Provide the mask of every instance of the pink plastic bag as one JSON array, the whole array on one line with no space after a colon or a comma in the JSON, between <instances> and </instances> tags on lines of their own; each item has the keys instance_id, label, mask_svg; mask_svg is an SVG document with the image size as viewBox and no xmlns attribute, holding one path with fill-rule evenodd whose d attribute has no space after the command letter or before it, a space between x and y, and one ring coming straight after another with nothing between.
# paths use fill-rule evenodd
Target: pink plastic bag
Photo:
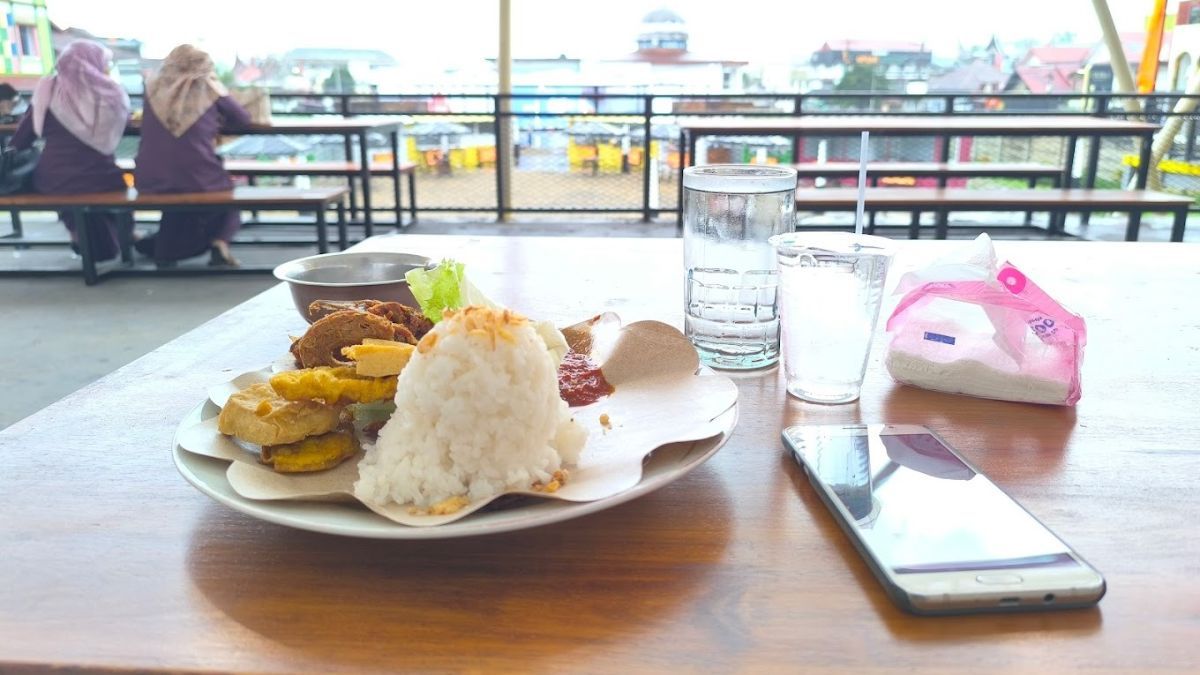
<instances>
[{"instance_id":1,"label":"pink plastic bag","mask_svg":"<svg viewBox=\"0 0 1200 675\"><path fill-rule=\"evenodd\" d=\"M1073 406L1081 396L1080 370L1087 337L1084 319L1064 308L1010 263L998 264L989 238L982 234L964 257L960 254L902 278L898 291L905 294L886 323L890 338L885 364L892 377L902 383L933 390L1001 400Z\"/></svg>"}]
</instances>

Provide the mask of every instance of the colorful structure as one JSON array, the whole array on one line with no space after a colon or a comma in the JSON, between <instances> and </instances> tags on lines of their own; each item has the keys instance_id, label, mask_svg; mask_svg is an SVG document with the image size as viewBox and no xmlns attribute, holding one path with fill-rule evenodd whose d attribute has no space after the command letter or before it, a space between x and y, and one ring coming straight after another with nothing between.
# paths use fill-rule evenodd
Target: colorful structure
<instances>
[{"instance_id":1,"label":"colorful structure","mask_svg":"<svg viewBox=\"0 0 1200 675\"><path fill-rule=\"evenodd\" d=\"M3 50L3 57L0 61L0 81L6 82L19 89L31 89L38 79L53 69L54 57L51 39L50 23L47 13L45 0L0 0L0 10L3 14L3 23L0 27L0 46Z\"/></svg>"}]
</instances>

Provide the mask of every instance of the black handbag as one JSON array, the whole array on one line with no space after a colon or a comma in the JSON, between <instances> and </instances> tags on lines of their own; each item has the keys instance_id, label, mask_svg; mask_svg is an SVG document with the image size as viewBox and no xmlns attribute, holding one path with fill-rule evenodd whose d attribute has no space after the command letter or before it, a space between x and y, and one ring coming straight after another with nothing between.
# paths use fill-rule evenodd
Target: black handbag
<instances>
[{"instance_id":1,"label":"black handbag","mask_svg":"<svg viewBox=\"0 0 1200 675\"><path fill-rule=\"evenodd\" d=\"M6 146L0 152L0 195L8 195L32 191L32 182L34 170L40 157L40 152L36 147L20 150Z\"/></svg>"}]
</instances>

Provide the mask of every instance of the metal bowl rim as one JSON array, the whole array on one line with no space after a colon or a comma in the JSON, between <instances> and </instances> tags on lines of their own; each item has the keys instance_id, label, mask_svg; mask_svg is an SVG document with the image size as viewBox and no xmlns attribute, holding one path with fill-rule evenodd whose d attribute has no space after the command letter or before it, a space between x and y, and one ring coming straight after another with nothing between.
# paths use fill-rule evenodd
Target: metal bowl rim
<instances>
[{"instance_id":1,"label":"metal bowl rim","mask_svg":"<svg viewBox=\"0 0 1200 675\"><path fill-rule=\"evenodd\" d=\"M292 284L305 286L331 288L346 287L363 287L387 285L408 282L403 278L388 280L369 280L342 282L319 282L294 278L288 275L303 270L316 269L312 266L306 266L307 263L317 260L375 257L392 258L405 258L406 262L400 264L409 264L419 267L426 267L434 263L430 258L417 254L382 251L363 251L359 252L338 252L314 255L285 262L275 267L272 273L276 279Z\"/></svg>"}]
</instances>

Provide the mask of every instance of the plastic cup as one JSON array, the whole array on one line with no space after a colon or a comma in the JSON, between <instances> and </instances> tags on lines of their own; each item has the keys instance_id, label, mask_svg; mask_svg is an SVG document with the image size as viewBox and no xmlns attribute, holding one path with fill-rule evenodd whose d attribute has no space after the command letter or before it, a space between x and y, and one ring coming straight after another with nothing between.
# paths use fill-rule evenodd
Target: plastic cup
<instances>
[{"instance_id":1,"label":"plastic cup","mask_svg":"<svg viewBox=\"0 0 1200 675\"><path fill-rule=\"evenodd\" d=\"M893 254L892 242L880 237L842 233L788 233L770 238L778 259L783 362L788 393L806 401L829 404L845 403L858 400L878 318L886 276Z\"/></svg>"}]
</instances>

